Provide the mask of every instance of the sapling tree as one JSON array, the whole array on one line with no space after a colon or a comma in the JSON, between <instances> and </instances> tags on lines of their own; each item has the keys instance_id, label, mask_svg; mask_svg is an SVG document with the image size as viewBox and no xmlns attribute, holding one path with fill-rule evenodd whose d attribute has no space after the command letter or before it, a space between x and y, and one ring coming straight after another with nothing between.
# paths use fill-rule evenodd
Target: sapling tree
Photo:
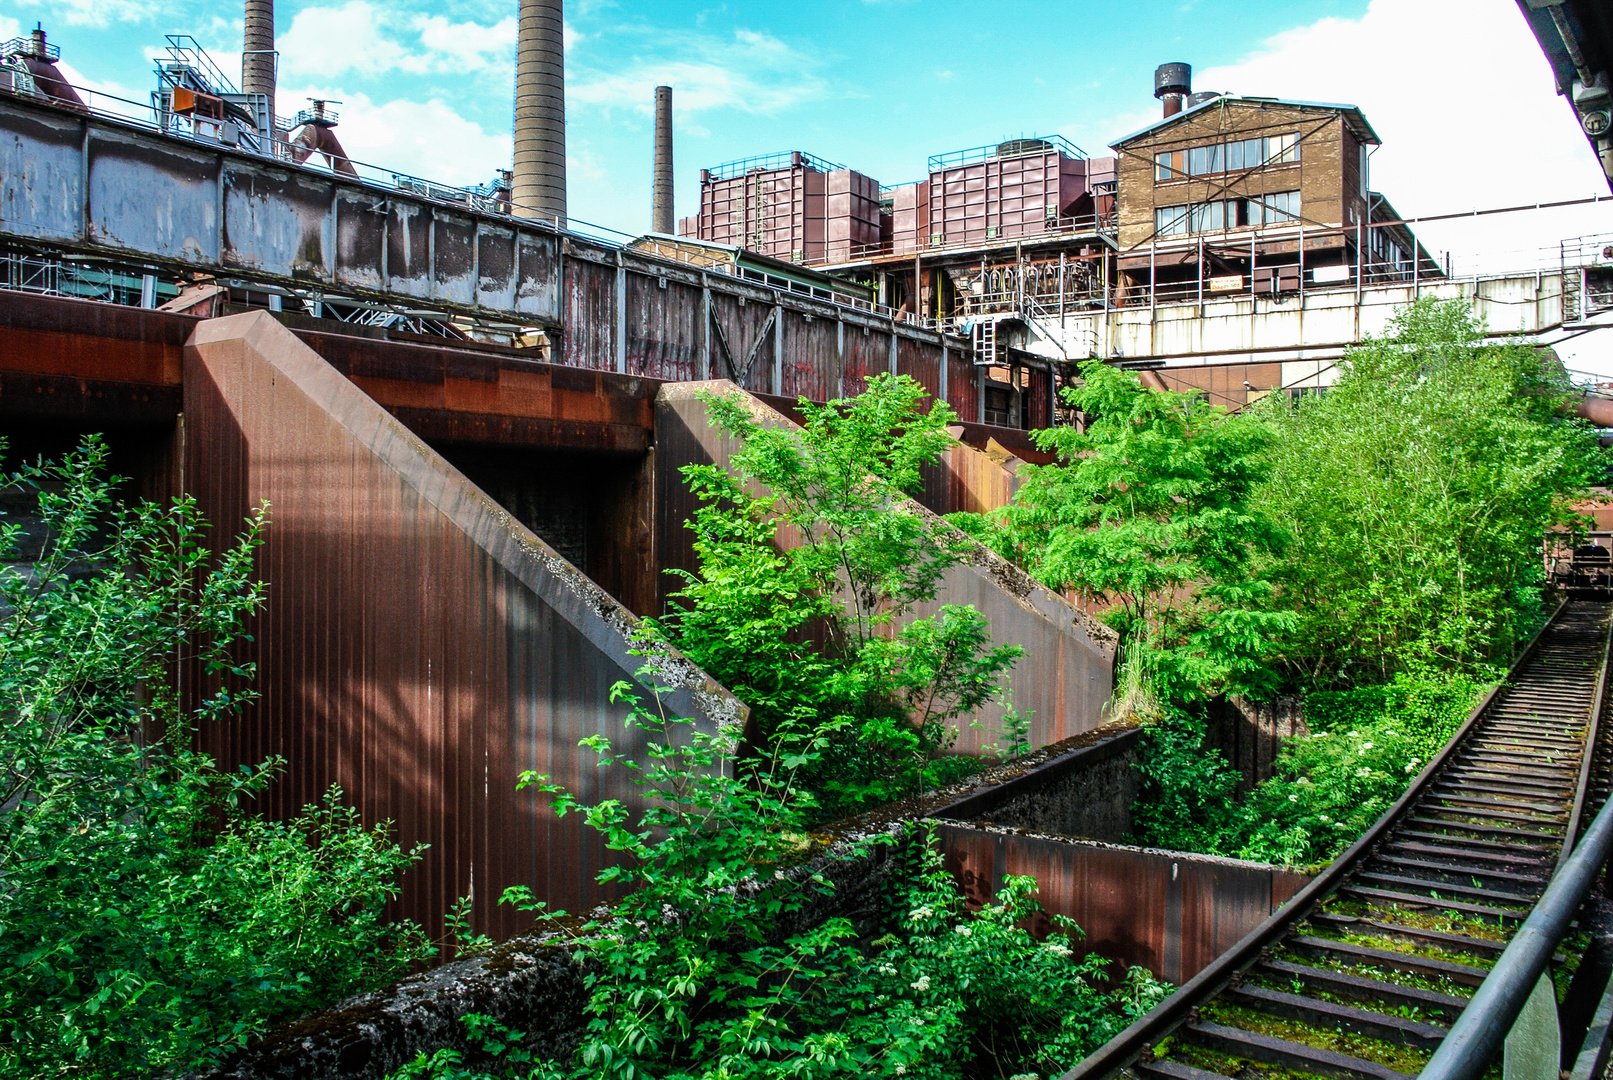
<instances>
[{"instance_id":1,"label":"sapling tree","mask_svg":"<svg viewBox=\"0 0 1613 1080\"><path fill-rule=\"evenodd\" d=\"M688 466L682 471L701 502L692 524L700 570L683 574L674 610L655 625L677 647L751 705L765 742L792 724L821 728L827 741L809 779L829 813L906 794L941 777L937 755L955 739L957 720L997 697L1020 648L994 645L985 619L968 606L945 605L933 616L914 618L915 606L935 599L942 576L971 541L908 500L922 485L921 469L951 445L945 427L956 419L945 402L926 403L923 387L906 376L883 375L856 398L817 405L803 400L800 430L761 423L743 395L707 394L703 399L715 424L739 444L726 466Z\"/></svg>"},{"instance_id":2,"label":"sapling tree","mask_svg":"<svg viewBox=\"0 0 1613 1080\"><path fill-rule=\"evenodd\" d=\"M1269 610L1270 584L1262 572L1263 559L1280 551L1285 537L1252 498L1267 469L1263 458L1271 437L1262 423L1203 403L1195 394L1149 390L1132 374L1095 359L1081 365L1082 385L1064 390L1065 401L1089 418L1085 430L1062 426L1034 433L1039 446L1058 455L1056 464L1021 468L1022 484L1012 504L985 516L955 515L953 519L1050 586L1102 607L1125 640L1145 643L1149 663L1166 694L1192 696L1225 688L1250 689L1267 681L1260 660L1271 635L1289 623L1286 615Z\"/></svg>"}]
</instances>

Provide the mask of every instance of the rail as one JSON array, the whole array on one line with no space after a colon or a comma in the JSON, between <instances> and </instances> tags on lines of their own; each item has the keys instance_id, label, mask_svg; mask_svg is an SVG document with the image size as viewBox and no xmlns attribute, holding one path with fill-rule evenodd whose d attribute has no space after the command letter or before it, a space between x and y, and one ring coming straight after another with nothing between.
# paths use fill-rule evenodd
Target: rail
<instances>
[{"instance_id":1,"label":"rail","mask_svg":"<svg viewBox=\"0 0 1613 1080\"><path fill-rule=\"evenodd\" d=\"M1341 1053L1322 1036L1306 1043L1300 1029L1352 1034L1412 1056L1433 1052L1421 1071L1423 1080L1475 1080L1487 1066L1551 958L1613 844L1613 810L1603 809L1578 845L1572 835L1584 806L1606 693L1610 638L1606 603L1564 602L1520 653L1504 681L1488 692L1448 743L1372 828L1268 920L1145 1016L1064 1075L1063 1080L1104 1080L1123 1069L1144 1080L1218 1080L1220 1060L1254 1060L1293 1072L1365 1080L1403 1080L1406 1060ZM1286 1018L1282 1038L1260 1032L1261 1018ZM1351 936L1416 946L1398 951L1348 941ZM1283 956L1324 958L1318 964L1289 962ZM1506 928L1522 923L1509 942L1501 943ZM1471 999L1454 991L1476 986ZM1442 915L1448 929L1430 929Z\"/></svg>"}]
</instances>

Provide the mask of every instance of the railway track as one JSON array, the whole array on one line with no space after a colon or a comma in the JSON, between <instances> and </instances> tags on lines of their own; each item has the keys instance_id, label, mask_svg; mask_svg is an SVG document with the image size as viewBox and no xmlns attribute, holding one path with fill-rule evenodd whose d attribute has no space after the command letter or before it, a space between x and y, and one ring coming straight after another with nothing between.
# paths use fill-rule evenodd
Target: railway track
<instances>
[{"instance_id":1,"label":"railway track","mask_svg":"<svg viewBox=\"0 0 1613 1080\"><path fill-rule=\"evenodd\" d=\"M1541 894L1609 786L1605 760L1593 769L1604 698L1611 605L1569 601L1521 655L1504 684L1482 702L1457 735L1374 827L1273 917L1158 1007L1064 1076L1064 1080L1104 1080L1122 1073L1134 1080L1214 1080L1314 1076L1346 1080L1400 1080L1420 1072Z\"/></svg>"}]
</instances>

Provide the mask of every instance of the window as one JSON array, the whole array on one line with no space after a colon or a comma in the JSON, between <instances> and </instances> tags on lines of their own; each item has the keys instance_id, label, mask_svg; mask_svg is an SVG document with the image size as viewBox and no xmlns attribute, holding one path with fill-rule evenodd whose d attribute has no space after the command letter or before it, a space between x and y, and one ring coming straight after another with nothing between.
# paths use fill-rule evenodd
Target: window
<instances>
[{"instance_id":1,"label":"window","mask_svg":"<svg viewBox=\"0 0 1613 1080\"><path fill-rule=\"evenodd\" d=\"M1279 135L1204 145L1180 150L1159 152L1154 155L1156 182L1179 180L1194 176L1210 175L1254 169L1266 165L1297 163L1300 159L1300 145L1297 132Z\"/></svg>"},{"instance_id":2,"label":"window","mask_svg":"<svg viewBox=\"0 0 1613 1080\"><path fill-rule=\"evenodd\" d=\"M1198 204L1161 207L1155 208L1155 234L1160 237L1217 231L1247 226L1279 225L1299 220L1300 213L1300 193L1296 190L1246 198L1220 200Z\"/></svg>"},{"instance_id":3,"label":"window","mask_svg":"<svg viewBox=\"0 0 1613 1080\"><path fill-rule=\"evenodd\" d=\"M1185 234L1189 232L1188 206L1156 207L1156 219L1155 230L1157 235L1164 236Z\"/></svg>"}]
</instances>

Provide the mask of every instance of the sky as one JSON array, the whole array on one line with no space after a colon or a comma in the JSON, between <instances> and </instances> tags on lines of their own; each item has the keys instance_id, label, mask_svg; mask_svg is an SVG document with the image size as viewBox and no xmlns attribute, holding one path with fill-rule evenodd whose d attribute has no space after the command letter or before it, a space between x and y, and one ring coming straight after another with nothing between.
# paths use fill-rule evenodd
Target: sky
<instances>
[{"instance_id":1,"label":"sky","mask_svg":"<svg viewBox=\"0 0 1613 1080\"><path fill-rule=\"evenodd\" d=\"M696 212L700 168L777 151L801 149L893 184L922 177L929 155L994 143L1007 136L1061 134L1092 155L1158 117L1151 72L1162 61L1186 61L1194 66L1194 88L1359 105L1384 141L1373 157L1372 182L1405 217L1609 194L1607 186L1514 0L1002 0L976 4L922 0L808 0L796 3L573 0L566 7L569 208L572 218L636 235L649 227L653 86L674 86L676 213ZM510 159L516 0L279 0L279 111L288 115L315 97L341 101L341 140L354 159L453 185L487 182ZM239 72L241 4L191 0L7 0L0 15L0 39L43 21L75 83L136 101L147 100L164 33L192 33L227 73ZM1459 273L1553 265L1562 238L1613 232L1613 204L1420 226L1422 239ZM1581 362L1613 375L1613 329L1580 340Z\"/></svg>"}]
</instances>

